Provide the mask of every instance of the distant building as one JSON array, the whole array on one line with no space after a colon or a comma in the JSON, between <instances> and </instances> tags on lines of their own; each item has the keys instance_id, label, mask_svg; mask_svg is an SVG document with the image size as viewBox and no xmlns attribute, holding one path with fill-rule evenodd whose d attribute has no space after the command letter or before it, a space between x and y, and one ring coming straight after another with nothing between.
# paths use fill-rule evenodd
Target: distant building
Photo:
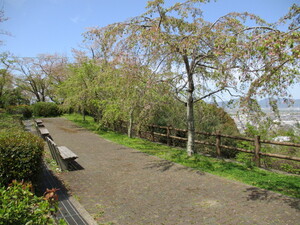
<instances>
[{"instance_id":1,"label":"distant building","mask_svg":"<svg viewBox=\"0 0 300 225\"><path fill-rule=\"evenodd\" d=\"M273 137L273 141L283 142L287 142L291 141L291 138L288 136L278 136L274 138Z\"/></svg>"}]
</instances>

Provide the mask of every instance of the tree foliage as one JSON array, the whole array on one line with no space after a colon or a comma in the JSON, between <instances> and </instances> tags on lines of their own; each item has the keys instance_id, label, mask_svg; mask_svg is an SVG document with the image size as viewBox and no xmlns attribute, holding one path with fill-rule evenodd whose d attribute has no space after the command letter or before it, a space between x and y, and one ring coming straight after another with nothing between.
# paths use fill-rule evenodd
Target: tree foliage
<instances>
[{"instance_id":1,"label":"tree foliage","mask_svg":"<svg viewBox=\"0 0 300 225\"><path fill-rule=\"evenodd\" d=\"M8 90L12 89L13 79L13 77L11 71L13 61L10 58L10 57L9 53L3 52L5 53L0 54L0 67L1 65L0 72L0 107L4 107L6 102L5 99L5 95L7 94Z\"/></svg>"},{"instance_id":2,"label":"tree foliage","mask_svg":"<svg viewBox=\"0 0 300 225\"><path fill-rule=\"evenodd\" d=\"M202 15L201 4L209 2L204 0L188 0L167 7L164 0L154 0L148 2L147 11L143 14L127 21L109 25L102 28L91 28L85 35L87 41L92 42L93 49L97 49L97 56L110 60L136 59L142 65L146 65L155 73L160 75L160 80L168 83L172 88L173 95L180 101L185 102L187 114L186 119L188 134L187 152L193 155L195 131L194 104L199 101L221 92L233 90L242 96L241 101L244 105L251 106L253 102L253 98L259 96L271 96L286 95L286 87L298 81L299 55L299 28L294 21L286 32L277 29L278 24L269 24L257 16L249 13L230 13L213 22L205 21ZM299 7L295 4L289 14L282 21L294 18ZM255 25L251 27L246 24L250 22Z\"/></svg>"},{"instance_id":3,"label":"tree foliage","mask_svg":"<svg viewBox=\"0 0 300 225\"><path fill-rule=\"evenodd\" d=\"M66 68L67 60L66 58L58 55L40 55L35 58L15 58L15 64L14 69L18 72L16 81L16 85L34 97L35 101L40 102L44 102L50 100L57 102L60 100L56 96L55 89L57 86L59 84L66 78L67 72Z\"/></svg>"}]
</instances>

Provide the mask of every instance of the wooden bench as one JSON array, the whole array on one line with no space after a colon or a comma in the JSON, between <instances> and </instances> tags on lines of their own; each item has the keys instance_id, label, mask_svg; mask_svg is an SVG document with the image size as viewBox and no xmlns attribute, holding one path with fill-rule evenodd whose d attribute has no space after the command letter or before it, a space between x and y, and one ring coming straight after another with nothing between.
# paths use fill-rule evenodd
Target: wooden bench
<instances>
[{"instance_id":1,"label":"wooden bench","mask_svg":"<svg viewBox=\"0 0 300 225\"><path fill-rule=\"evenodd\" d=\"M59 146L58 149L60 153L60 156L65 160L73 160L78 158L79 157L68 148L65 146Z\"/></svg>"},{"instance_id":2,"label":"wooden bench","mask_svg":"<svg viewBox=\"0 0 300 225\"><path fill-rule=\"evenodd\" d=\"M40 127L44 127L43 122L41 119L37 119L35 120L36 126Z\"/></svg>"},{"instance_id":3,"label":"wooden bench","mask_svg":"<svg viewBox=\"0 0 300 225\"><path fill-rule=\"evenodd\" d=\"M50 134L48 130L44 127L40 127L38 128L40 133L42 137L48 136Z\"/></svg>"},{"instance_id":4,"label":"wooden bench","mask_svg":"<svg viewBox=\"0 0 300 225\"><path fill-rule=\"evenodd\" d=\"M65 146L57 146L55 142L48 137L45 138L50 150L52 156L55 160L61 169L63 171L68 170L71 163L72 162L76 159L78 158L78 156Z\"/></svg>"},{"instance_id":5,"label":"wooden bench","mask_svg":"<svg viewBox=\"0 0 300 225\"><path fill-rule=\"evenodd\" d=\"M40 137L42 137L45 141L46 136L47 137L51 138L50 134L48 130L49 129L47 129L44 127L36 127L38 133Z\"/></svg>"},{"instance_id":6,"label":"wooden bench","mask_svg":"<svg viewBox=\"0 0 300 225\"><path fill-rule=\"evenodd\" d=\"M34 120L37 133L38 133L38 135L44 139L47 137L50 137L51 138L49 131L45 127L42 120L41 119L37 119L35 120Z\"/></svg>"}]
</instances>

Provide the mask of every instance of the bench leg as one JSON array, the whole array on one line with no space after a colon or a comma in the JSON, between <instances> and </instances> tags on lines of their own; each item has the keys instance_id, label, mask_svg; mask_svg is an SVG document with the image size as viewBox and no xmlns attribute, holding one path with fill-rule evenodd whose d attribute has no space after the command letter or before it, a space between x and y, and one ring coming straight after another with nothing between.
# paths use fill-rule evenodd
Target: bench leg
<instances>
[{"instance_id":1,"label":"bench leg","mask_svg":"<svg viewBox=\"0 0 300 225\"><path fill-rule=\"evenodd\" d=\"M53 152L54 152L55 160L57 164L60 168L62 171L63 169L63 160L61 158L57 149L57 147L54 147Z\"/></svg>"},{"instance_id":2,"label":"bench leg","mask_svg":"<svg viewBox=\"0 0 300 225\"><path fill-rule=\"evenodd\" d=\"M52 158L53 159L57 162L55 163L58 163L56 159L55 150L55 149L47 140L48 147L50 151Z\"/></svg>"},{"instance_id":3,"label":"bench leg","mask_svg":"<svg viewBox=\"0 0 300 225\"><path fill-rule=\"evenodd\" d=\"M61 163L60 163L62 171L65 171L69 169L69 165L68 167L69 162L66 160L60 159Z\"/></svg>"}]
</instances>

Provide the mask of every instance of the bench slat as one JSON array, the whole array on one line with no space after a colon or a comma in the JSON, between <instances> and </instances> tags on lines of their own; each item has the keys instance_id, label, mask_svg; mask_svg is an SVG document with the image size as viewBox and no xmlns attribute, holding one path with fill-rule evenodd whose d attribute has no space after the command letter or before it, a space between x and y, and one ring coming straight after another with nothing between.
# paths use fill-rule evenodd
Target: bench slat
<instances>
[{"instance_id":1,"label":"bench slat","mask_svg":"<svg viewBox=\"0 0 300 225\"><path fill-rule=\"evenodd\" d=\"M56 143L52 140L50 139L52 138L46 137L46 141L50 143L52 146L57 147Z\"/></svg>"},{"instance_id":2,"label":"bench slat","mask_svg":"<svg viewBox=\"0 0 300 225\"><path fill-rule=\"evenodd\" d=\"M48 135L49 133L49 132L46 128L42 127L39 128L41 134L44 135Z\"/></svg>"},{"instance_id":3,"label":"bench slat","mask_svg":"<svg viewBox=\"0 0 300 225\"><path fill-rule=\"evenodd\" d=\"M37 119L35 120L36 124L40 124L44 122L40 119Z\"/></svg>"},{"instance_id":4,"label":"bench slat","mask_svg":"<svg viewBox=\"0 0 300 225\"><path fill-rule=\"evenodd\" d=\"M63 146L59 146L58 149L62 158L65 159L75 159L79 157L69 149L67 147Z\"/></svg>"}]
</instances>

